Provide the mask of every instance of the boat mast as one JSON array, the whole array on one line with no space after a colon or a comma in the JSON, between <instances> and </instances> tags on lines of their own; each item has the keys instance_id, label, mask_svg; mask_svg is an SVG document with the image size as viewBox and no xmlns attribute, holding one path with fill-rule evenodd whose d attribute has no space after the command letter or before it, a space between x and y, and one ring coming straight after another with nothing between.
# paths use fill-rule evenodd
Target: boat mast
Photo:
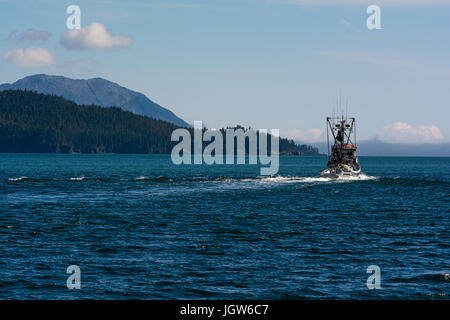
<instances>
[{"instance_id":1,"label":"boat mast","mask_svg":"<svg viewBox=\"0 0 450 320\"><path fill-rule=\"evenodd\" d=\"M329 159L330 153L329 138L329 129L328 127L329 117L327 117L327 121L325 122L327 122L326 127L327 125L327 155Z\"/></svg>"}]
</instances>

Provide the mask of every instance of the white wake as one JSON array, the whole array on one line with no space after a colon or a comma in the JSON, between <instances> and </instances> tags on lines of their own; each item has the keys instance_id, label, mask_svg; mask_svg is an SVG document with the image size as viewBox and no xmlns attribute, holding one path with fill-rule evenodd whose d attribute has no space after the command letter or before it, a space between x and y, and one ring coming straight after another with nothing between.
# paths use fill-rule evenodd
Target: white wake
<instances>
[{"instance_id":1,"label":"white wake","mask_svg":"<svg viewBox=\"0 0 450 320\"><path fill-rule=\"evenodd\" d=\"M341 177L337 178L315 177L306 177L284 176L266 177L262 177L259 179L248 179L248 181L252 180L255 181L259 181L263 183L265 182L274 183L306 183L329 182L341 182L360 181L375 180L379 178L375 176L369 176L365 174L360 174L359 176ZM242 180L245 181L247 180Z\"/></svg>"},{"instance_id":2,"label":"white wake","mask_svg":"<svg viewBox=\"0 0 450 320\"><path fill-rule=\"evenodd\" d=\"M8 177L8 181L21 181L27 179L27 177L25 176L21 176L23 177L9 178Z\"/></svg>"},{"instance_id":3,"label":"white wake","mask_svg":"<svg viewBox=\"0 0 450 320\"><path fill-rule=\"evenodd\" d=\"M86 179L86 177L82 176L80 177L73 177L68 180L72 181L81 181Z\"/></svg>"}]
</instances>

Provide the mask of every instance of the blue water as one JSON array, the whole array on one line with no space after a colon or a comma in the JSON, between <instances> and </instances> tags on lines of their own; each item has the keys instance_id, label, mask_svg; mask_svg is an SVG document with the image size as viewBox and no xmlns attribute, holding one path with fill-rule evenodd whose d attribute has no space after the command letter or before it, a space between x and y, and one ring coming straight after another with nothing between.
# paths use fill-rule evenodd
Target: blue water
<instances>
[{"instance_id":1,"label":"blue water","mask_svg":"<svg viewBox=\"0 0 450 320\"><path fill-rule=\"evenodd\" d=\"M74 299L83 298L106 299L313 299L321 298L356 299L450 299L450 158L398 158L360 157L364 174L363 179L352 181L336 181L316 178L318 173L325 165L326 157L282 157L278 176L271 178L260 177L258 165L174 166L168 156L142 155L100 155L0 154L0 299ZM78 265L81 270L81 290L69 290L66 286L68 265ZM381 270L381 289L369 290L366 285L368 265L378 265Z\"/></svg>"}]
</instances>

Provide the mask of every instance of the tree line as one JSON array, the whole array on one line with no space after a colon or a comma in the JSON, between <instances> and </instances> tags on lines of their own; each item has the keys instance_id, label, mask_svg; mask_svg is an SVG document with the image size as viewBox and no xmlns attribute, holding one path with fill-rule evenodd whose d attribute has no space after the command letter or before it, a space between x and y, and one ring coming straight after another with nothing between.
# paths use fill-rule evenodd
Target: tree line
<instances>
[{"instance_id":1,"label":"tree line","mask_svg":"<svg viewBox=\"0 0 450 320\"><path fill-rule=\"evenodd\" d=\"M17 153L102 153L137 154L169 154L176 142L171 141L171 134L178 126L165 121L135 114L117 107L102 107L94 105L78 105L59 96L42 94L36 92L24 90L6 90L0 92L0 152ZM298 145L292 140L280 138L279 145L281 154L306 155L315 155L319 154L317 149L307 145Z\"/></svg>"}]
</instances>

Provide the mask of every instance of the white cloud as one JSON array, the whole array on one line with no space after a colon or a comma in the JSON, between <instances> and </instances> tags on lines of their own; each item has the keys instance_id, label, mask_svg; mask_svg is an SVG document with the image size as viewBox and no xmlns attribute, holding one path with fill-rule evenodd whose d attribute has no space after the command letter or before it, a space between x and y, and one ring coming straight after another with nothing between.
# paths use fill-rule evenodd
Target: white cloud
<instances>
[{"instance_id":1,"label":"white cloud","mask_svg":"<svg viewBox=\"0 0 450 320\"><path fill-rule=\"evenodd\" d=\"M302 130L298 129L294 129L290 130L286 133L286 136L290 139L301 142L318 142L324 140L324 136L322 130L319 128L311 128L313 129Z\"/></svg>"},{"instance_id":2,"label":"white cloud","mask_svg":"<svg viewBox=\"0 0 450 320\"><path fill-rule=\"evenodd\" d=\"M16 50L8 51L2 56L4 60L22 67L30 68L34 68L52 65L55 63L55 59L53 55L45 48L21 48Z\"/></svg>"},{"instance_id":3,"label":"white cloud","mask_svg":"<svg viewBox=\"0 0 450 320\"><path fill-rule=\"evenodd\" d=\"M435 144L444 142L444 137L439 128L434 125L425 125L413 126L406 123L400 122L395 123L384 127L381 130L380 136L378 138L383 141L393 143L416 144L428 143Z\"/></svg>"},{"instance_id":4,"label":"white cloud","mask_svg":"<svg viewBox=\"0 0 450 320\"><path fill-rule=\"evenodd\" d=\"M308 131L312 139L311 141L319 141L322 137L322 130L318 128L314 128L309 130Z\"/></svg>"},{"instance_id":5,"label":"white cloud","mask_svg":"<svg viewBox=\"0 0 450 320\"><path fill-rule=\"evenodd\" d=\"M450 5L450 0L376 0L378 1L370 0L287 0L287 2L303 5L334 5L332 6L341 5L369 5L373 4L382 5L394 6L413 5Z\"/></svg>"},{"instance_id":6,"label":"white cloud","mask_svg":"<svg viewBox=\"0 0 450 320\"><path fill-rule=\"evenodd\" d=\"M67 48L72 50L95 49L107 49L125 47L131 45L132 39L128 37L119 35L114 35L109 32L104 25L97 22L94 22L84 28L68 30L61 36L61 43Z\"/></svg>"}]
</instances>

